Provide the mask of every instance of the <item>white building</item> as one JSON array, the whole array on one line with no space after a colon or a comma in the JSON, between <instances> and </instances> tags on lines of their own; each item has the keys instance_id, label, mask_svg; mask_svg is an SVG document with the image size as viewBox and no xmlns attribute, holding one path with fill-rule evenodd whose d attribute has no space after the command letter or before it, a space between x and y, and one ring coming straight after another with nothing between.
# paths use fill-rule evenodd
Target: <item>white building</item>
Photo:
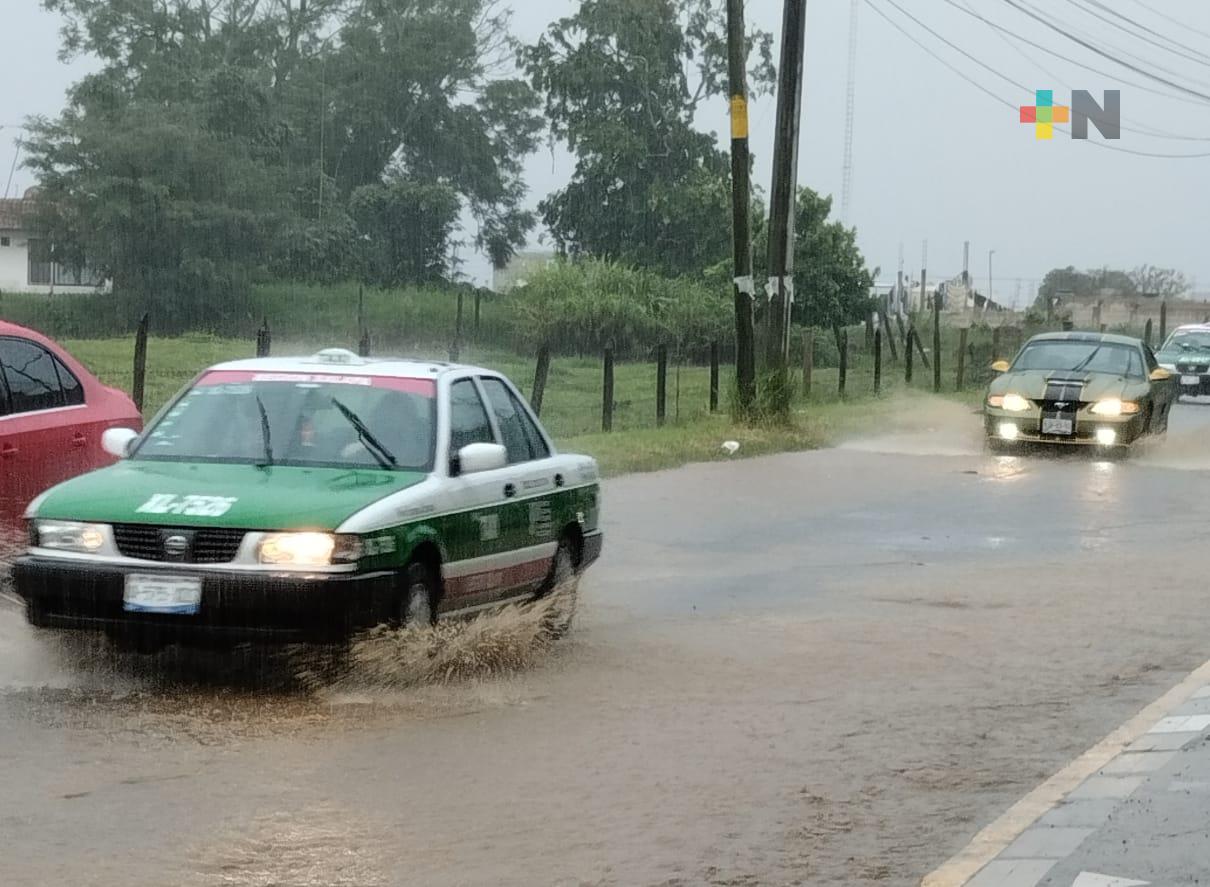
<instances>
[{"instance_id":1,"label":"white building","mask_svg":"<svg viewBox=\"0 0 1210 887\"><path fill-rule=\"evenodd\" d=\"M53 261L47 243L30 235L30 223L36 205L37 189L31 188L19 199L0 199L0 293L37 293L48 294L108 290L110 285L91 269L68 267Z\"/></svg>"}]
</instances>

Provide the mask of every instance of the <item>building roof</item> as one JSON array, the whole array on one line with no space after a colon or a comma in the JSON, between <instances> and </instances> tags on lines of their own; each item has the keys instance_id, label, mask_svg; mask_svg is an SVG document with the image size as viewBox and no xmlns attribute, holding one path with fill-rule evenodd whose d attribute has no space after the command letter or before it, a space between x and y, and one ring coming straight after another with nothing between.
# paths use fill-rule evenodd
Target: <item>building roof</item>
<instances>
[{"instance_id":1,"label":"building roof","mask_svg":"<svg viewBox=\"0 0 1210 887\"><path fill-rule=\"evenodd\" d=\"M16 199L0 199L0 229L7 230L18 230L26 227L25 219L33 212L33 202L22 198Z\"/></svg>"},{"instance_id":2,"label":"building roof","mask_svg":"<svg viewBox=\"0 0 1210 887\"><path fill-rule=\"evenodd\" d=\"M296 373L353 376L379 376L415 379L434 379L451 370L467 370L494 375L494 371L440 361L430 361L402 358L362 358L345 349L327 349L312 356L255 358L227 362L211 367L210 371L231 371L273 373Z\"/></svg>"},{"instance_id":3,"label":"building roof","mask_svg":"<svg viewBox=\"0 0 1210 887\"><path fill-rule=\"evenodd\" d=\"M22 197L0 199L0 229L9 230L19 230L27 227L26 220L34 211L39 191L38 187L31 187L25 191Z\"/></svg>"}]
</instances>

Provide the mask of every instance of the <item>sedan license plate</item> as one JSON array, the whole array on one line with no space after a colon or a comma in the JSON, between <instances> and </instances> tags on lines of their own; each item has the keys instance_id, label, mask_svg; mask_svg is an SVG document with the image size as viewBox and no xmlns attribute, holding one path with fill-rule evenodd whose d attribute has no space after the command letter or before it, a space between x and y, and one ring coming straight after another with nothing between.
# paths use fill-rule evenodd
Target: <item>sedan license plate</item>
<instances>
[{"instance_id":1,"label":"sedan license plate","mask_svg":"<svg viewBox=\"0 0 1210 887\"><path fill-rule=\"evenodd\" d=\"M124 611L181 615L195 615L200 608L202 581L198 578L131 574L126 577L124 592Z\"/></svg>"},{"instance_id":2,"label":"sedan license plate","mask_svg":"<svg viewBox=\"0 0 1210 887\"><path fill-rule=\"evenodd\" d=\"M1043 434L1066 435L1070 435L1073 433L1074 425L1073 421L1069 419L1047 418L1043 418L1041 430Z\"/></svg>"},{"instance_id":3,"label":"sedan license plate","mask_svg":"<svg viewBox=\"0 0 1210 887\"><path fill-rule=\"evenodd\" d=\"M1181 386L1200 386L1200 377L1196 375L1182 375L1180 379Z\"/></svg>"}]
</instances>

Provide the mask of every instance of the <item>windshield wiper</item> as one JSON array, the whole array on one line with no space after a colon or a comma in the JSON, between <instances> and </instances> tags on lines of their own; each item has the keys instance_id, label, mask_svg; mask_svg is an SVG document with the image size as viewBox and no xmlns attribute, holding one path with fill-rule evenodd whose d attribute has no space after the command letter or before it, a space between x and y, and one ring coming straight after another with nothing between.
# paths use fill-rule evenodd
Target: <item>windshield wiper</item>
<instances>
[{"instance_id":1,"label":"windshield wiper","mask_svg":"<svg viewBox=\"0 0 1210 887\"><path fill-rule=\"evenodd\" d=\"M1103 345L1098 345L1086 358L1070 370L1072 372L1078 372L1085 369L1092 361L1102 349Z\"/></svg>"},{"instance_id":2,"label":"windshield wiper","mask_svg":"<svg viewBox=\"0 0 1210 887\"><path fill-rule=\"evenodd\" d=\"M271 442L271 433L270 424L267 411L260 396L256 394L255 398L260 416L264 450L264 461L256 467L268 468L274 464L274 460Z\"/></svg>"},{"instance_id":3,"label":"windshield wiper","mask_svg":"<svg viewBox=\"0 0 1210 887\"><path fill-rule=\"evenodd\" d=\"M395 457L372 433L362 420L352 411L337 399L332 397L332 403L341 413L357 432L359 439L383 469L390 469L397 466L397 461Z\"/></svg>"}]
</instances>

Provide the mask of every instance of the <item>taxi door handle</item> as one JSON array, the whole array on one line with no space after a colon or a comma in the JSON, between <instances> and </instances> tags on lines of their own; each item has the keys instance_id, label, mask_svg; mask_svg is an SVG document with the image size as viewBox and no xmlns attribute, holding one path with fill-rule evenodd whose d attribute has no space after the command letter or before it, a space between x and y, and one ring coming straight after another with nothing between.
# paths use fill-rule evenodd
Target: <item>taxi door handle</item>
<instances>
[{"instance_id":1,"label":"taxi door handle","mask_svg":"<svg viewBox=\"0 0 1210 887\"><path fill-rule=\"evenodd\" d=\"M505 498L510 498L514 497L516 493L516 489L515 484L511 483L507 483L504 487L503 491Z\"/></svg>"}]
</instances>

